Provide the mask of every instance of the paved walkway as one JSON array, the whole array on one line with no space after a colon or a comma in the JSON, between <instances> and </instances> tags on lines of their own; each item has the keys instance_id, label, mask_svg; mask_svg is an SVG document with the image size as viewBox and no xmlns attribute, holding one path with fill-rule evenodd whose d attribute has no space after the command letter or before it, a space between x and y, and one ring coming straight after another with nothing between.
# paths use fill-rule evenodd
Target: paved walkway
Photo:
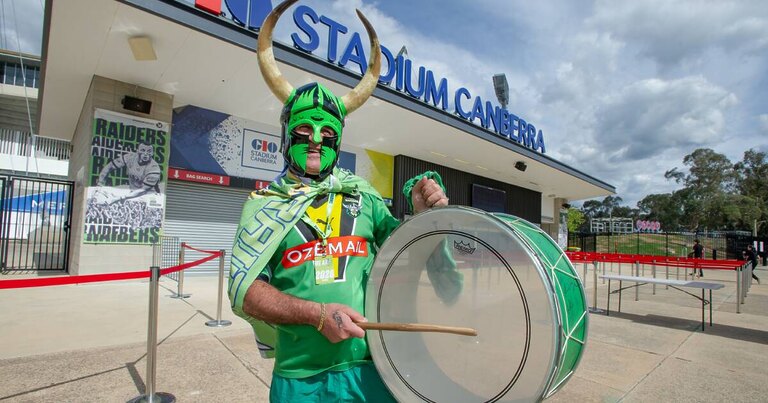
<instances>
[{"instance_id":1,"label":"paved walkway","mask_svg":"<svg viewBox=\"0 0 768 403\"><path fill-rule=\"evenodd\" d=\"M764 280L764 285L753 284L741 314L736 314L734 272L705 271L705 280L722 282L726 287L713 293L714 326L700 332L700 302L675 290L657 286L656 296L648 284L640 289L640 301L634 301L634 290L624 294L621 313L590 316L588 347L573 379L549 401L577 402L724 402L768 401L768 272L761 266L757 273ZM119 282L0 291L2 341L0 348L0 401L29 402L123 402L144 393L148 292L147 281ZM188 300L169 299L175 283L164 278L161 287L156 391L173 393L179 402L258 402L268 400L271 362L260 358L247 325L225 308L221 318L234 321L232 327L210 328L203 324L216 315L216 277L187 277L184 291L193 294ZM604 309L607 286L598 282L598 306ZM587 296L592 304L592 275L588 275Z\"/></svg>"}]
</instances>

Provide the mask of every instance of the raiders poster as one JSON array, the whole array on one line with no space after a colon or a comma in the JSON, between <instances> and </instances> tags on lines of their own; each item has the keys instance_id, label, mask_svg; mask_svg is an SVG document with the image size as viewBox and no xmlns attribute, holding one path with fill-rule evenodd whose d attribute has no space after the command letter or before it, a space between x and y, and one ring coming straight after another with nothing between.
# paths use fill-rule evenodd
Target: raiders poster
<instances>
[{"instance_id":1,"label":"raiders poster","mask_svg":"<svg viewBox=\"0 0 768 403\"><path fill-rule=\"evenodd\" d=\"M154 244L159 241L164 213L166 177L169 149L170 136L168 123L151 120L100 109L96 109L94 116L90 168L86 177L87 184L84 233L84 243Z\"/></svg>"}]
</instances>

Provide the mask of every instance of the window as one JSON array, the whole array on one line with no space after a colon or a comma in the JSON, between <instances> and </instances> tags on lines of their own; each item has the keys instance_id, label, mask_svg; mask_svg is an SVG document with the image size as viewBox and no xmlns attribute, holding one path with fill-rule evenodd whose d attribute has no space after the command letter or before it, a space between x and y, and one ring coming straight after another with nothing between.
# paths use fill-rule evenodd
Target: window
<instances>
[{"instance_id":1,"label":"window","mask_svg":"<svg viewBox=\"0 0 768 403\"><path fill-rule=\"evenodd\" d=\"M16 63L4 62L0 62L0 83L11 85L24 86L31 88L38 88L39 84L40 68L35 66L25 65L23 72L21 65Z\"/></svg>"},{"instance_id":2,"label":"window","mask_svg":"<svg viewBox=\"0 0 768 403\"><path fill-rule=\"evenodd\" d=\"M502 190L497 189L476 184L472 184L472 207L478 208L490 212L497 212L506 213L506 192Z\"/></svg>"}]
</instances>

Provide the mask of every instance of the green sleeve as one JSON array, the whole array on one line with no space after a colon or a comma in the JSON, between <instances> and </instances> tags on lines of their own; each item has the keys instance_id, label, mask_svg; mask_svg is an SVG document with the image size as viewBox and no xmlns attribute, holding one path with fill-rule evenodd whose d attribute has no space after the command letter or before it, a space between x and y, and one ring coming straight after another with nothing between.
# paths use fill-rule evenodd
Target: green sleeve
<instances>
[{"instance_id":1,"label":"green sleeve","mask_svg":"<svg viewBox=\"0 0 768 403\"><path fill-rule=\"evenodd\" d=\"M370 197L373 207L373 212L372 216L373 220L373 232L375 240L375 245L378 249L394 230L400 225L400 221L393 216L391 214L389 210L382 200L376 197L372 197L366 195L366 197Z\"/></svg>"}]
</instances>

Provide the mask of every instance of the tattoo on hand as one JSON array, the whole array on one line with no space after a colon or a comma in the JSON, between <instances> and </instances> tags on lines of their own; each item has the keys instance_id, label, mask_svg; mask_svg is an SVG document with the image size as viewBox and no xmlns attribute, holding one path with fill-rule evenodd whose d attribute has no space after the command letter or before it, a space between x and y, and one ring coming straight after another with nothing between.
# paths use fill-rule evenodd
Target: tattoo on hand
<instances>
[{"instance_id":1,"label":"tattoo on hand","mask_svg":"<svg viewBox=\"0 0 768 403\"><path fill-rule=\"evenodd\" d=\"M343 323L343 321L339 312L340 311L334 311L332 315L332 317L335 321L337 325L338 329L342 329Z\"/></svg>"}]
</instances>

